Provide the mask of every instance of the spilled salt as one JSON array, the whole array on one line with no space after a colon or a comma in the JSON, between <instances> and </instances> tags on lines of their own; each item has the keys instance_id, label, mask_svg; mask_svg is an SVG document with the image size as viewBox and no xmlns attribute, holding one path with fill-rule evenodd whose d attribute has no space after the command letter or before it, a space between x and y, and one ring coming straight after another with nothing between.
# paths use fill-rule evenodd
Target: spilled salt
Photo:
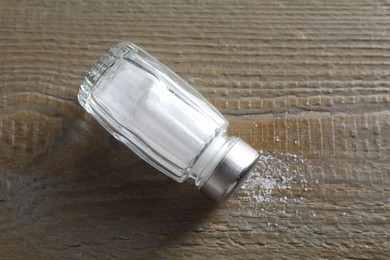
<instances>
[{"instance_id":1,"label":"spilled salt","mask_svg":"<svg viewBox=\"0 0 390 260\"><path fill-rule=\"evenodd\" d=\"M248 177L241 187L239 194L241 200L254 202L258 203L270 201L272 200L285 203L290 199L294 197L292 190L307 190L307 181L305 177L305 173L307 170L303 159L296 155L287 153L262 153L262 151L257 163L252 173Z\"/></svg>"},{"instance_id":2,"label":"spilled salt","mask_svg":"<svg viewBox=\"0 0 390 260\"><path fill-rule=\"evenodd\" d=\"M271 195L272 191L276 185L276 181L272 179L256 175L252 177L251 177L250 181L245 182L242 186L242 189L247 190L248 190L255 186L260 188L263 191L256 193L252 194L252 196L256 201L257 202L261 202L267 200ZM251 194L247 194L245 195L249 195Z\"/></svg>"}]
</instances>

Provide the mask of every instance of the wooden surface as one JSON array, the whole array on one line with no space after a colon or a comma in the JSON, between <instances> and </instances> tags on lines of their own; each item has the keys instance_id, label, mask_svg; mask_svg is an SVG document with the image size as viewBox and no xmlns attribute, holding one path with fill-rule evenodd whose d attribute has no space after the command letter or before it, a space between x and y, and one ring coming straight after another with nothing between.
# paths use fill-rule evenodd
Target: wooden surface
<instances>
[{"instance_id":1,"label":"wooden surface","mask_svg":"<svg viewBox=\"0 0 390 260\"><path fill-rule=\"evenodd\" d=\"M0 9L0 259L53 259L67 258L72 259L196 258L212 257L217 259L328 258L388 259L390 254L390 5L388 1L357 0L311 1L193 1L182 3L178 1L2 1ZM231 121L230 134L241 136L263 153L254 173L232 199L223 205L216 206L197 190L192 183L178 184L151 168L106 133L76 102L76 94L83 77L102 54L111 46L123 40L134 42L166 64L188 81L223 113Z\"/></svg>"}]
</instances>

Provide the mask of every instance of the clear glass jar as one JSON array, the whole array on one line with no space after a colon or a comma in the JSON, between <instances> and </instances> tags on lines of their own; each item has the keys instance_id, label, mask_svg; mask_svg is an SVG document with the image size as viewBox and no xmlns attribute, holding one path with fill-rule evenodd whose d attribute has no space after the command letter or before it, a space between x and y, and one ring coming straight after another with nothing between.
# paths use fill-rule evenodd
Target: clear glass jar
<instances>
[{"instance_id":1,"label":"clear glass jar","mask_svg":"<svg viewBox=\"0 0 390 260\"><path fill-rule=\"evenodd\" d=\"M227 136L226 131L229 123L223 116L186 82L165 66L135 45L124 42L114 47L97 63L86 77L80 88L78 99L81 105L90 113L117 139L127 146L143 159L179 183L193 177L197 186L216 201L224 201L243 178L250 170L258 157L258 153L241 139Z\"/></svg>"}]
</instances>

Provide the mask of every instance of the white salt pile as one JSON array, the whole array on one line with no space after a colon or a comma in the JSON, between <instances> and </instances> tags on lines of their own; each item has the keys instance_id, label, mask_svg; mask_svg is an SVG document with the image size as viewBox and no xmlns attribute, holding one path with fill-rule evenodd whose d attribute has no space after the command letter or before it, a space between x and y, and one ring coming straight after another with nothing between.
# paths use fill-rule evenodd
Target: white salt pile
<instances>
[{"instance_id":1,"label":"white salt pile","mask_svg":"<svg viewBox=\"0 0 390 260\"><path fill-rule=\"evenodd\" d=\"M296 155L286 153L282 154L270 153L263 153L260 151L261 154L259 160L252 173L248 177L241 187L239 194L240 200L256 202L264 202L272 200L282 201L286 202L289 198L293 197L292 189L307 190L307 182L305 174L307 171L305 163L303 159Z\"/></svg>"}]
</instances>

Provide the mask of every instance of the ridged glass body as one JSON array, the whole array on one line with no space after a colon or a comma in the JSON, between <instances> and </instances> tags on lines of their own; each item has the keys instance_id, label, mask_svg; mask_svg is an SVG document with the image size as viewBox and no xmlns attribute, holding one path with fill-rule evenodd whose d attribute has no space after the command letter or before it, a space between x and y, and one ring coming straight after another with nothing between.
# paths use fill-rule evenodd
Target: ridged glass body
<instances>
[{"instance_id":1,"label":"ridged glass body","mask_svg":"<svg viewBox=\"0 0 390 260\"><path fill-rule=\"evenodd\" d=\"M198 187L210 174L230 148L238 140L226 136L227 120L189 85L169 69L136 46L128 43L121 43L110 50L108 54L99 61L87 76L80 89L78 96L80 104L100 122L112 135L149 163L180 183L190 177L196 180Z\"/></svg>"}]
</instances>

